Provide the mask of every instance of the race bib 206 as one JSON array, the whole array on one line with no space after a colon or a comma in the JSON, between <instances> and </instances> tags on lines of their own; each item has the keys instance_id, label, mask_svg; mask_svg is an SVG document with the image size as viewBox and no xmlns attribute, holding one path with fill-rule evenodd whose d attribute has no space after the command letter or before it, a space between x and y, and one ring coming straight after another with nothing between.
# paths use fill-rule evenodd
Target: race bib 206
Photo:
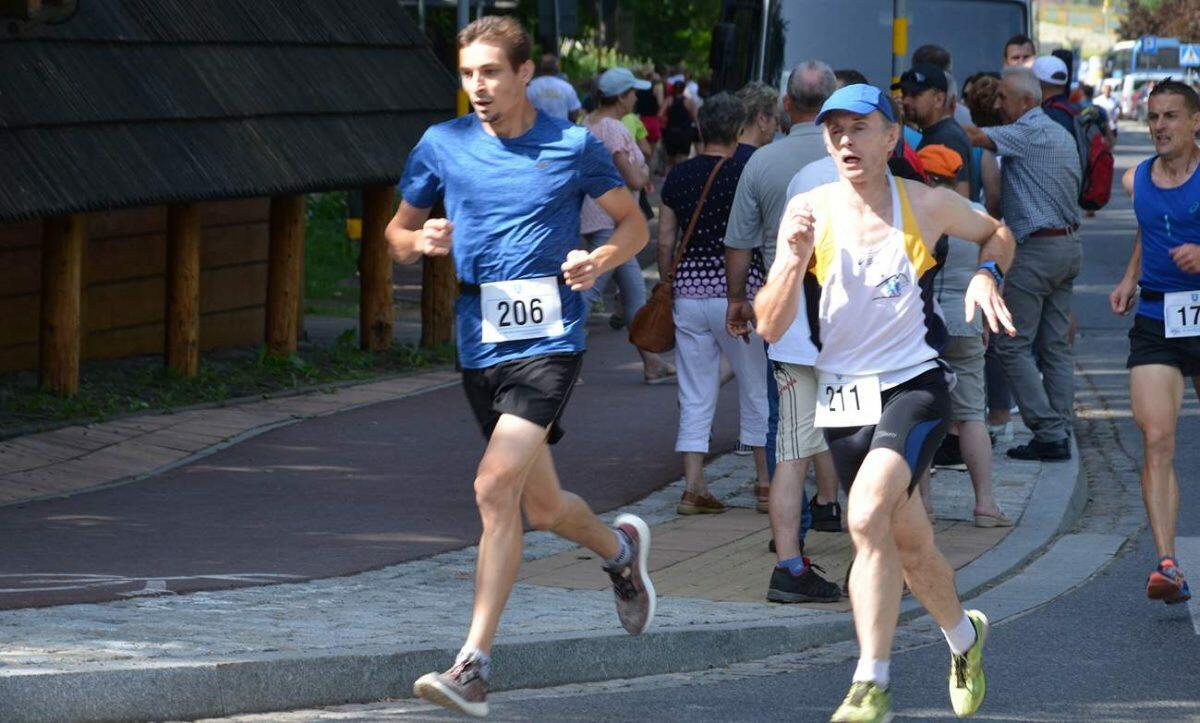
<instances>
[{"instance_id":1,"label":"race bib 206","mask_svg":"<svg viewBox=\"0 0 1200 723\"><path fill-rule=\"evenodd\" d=\"M481 342L494 343L561 336L565 333L558 279L554 276L529 279L488 283L480 285L480 297L482 317Z\"/></svg>"}]
</instances>

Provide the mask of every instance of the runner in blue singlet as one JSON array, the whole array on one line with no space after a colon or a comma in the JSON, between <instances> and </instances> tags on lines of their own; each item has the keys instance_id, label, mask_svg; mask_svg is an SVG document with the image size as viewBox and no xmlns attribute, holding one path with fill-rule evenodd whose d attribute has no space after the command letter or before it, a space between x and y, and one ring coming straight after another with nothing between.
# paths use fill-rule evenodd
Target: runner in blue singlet
<instances>
[{"instance_id":1,"label":"runner in blue singlet","mask_svg":"<svg viewBox=\"0 0 1200 723\"><path fill-rule=\"evenodd\" d=\"M1135 294L1139 296L1134 324L1129 333L1131 348L1128 363L1134 418L1142 432L1145 452L1142 477L1143 495L1160 560L1147 581L1147 597L1171 604L1190 600L1190 592L1175 552L1179 496L1174 464L1175 433L1187 376L1200 393L1200 242L1200 148L1194 138L1200 127L1200 98L1190 86L1169 80L1158 83L1149 98L1148 123L1157 154L1124 174L1124 188L1132 195L1139 234L1124 278L1110 296L1113 312L1124 315L1133 308Z\"/></svg>"}]
</instances>

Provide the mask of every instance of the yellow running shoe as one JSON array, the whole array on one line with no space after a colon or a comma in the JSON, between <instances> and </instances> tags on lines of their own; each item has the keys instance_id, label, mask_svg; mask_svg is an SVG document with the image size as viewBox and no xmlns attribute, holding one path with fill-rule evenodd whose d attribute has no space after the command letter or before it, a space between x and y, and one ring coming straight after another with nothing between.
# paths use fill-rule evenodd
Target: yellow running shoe
<instances>
[{"instance_id":1,"label":"yellow running shoe","mask_svg":"<svg viewBox=\"0 0 1200 723\"><path fill-rule=\"evenodd\" d=\"M989 628L988 620L984 614L976 610L969 610L965 612L975 628L976 640L964 655L952 655L949 679L949 691L953 710L960 719L973 715L979 709L986 695L986 679L982 664L983 650Z\"/></svg>"},{"instance_id":2,"label":"yellow running shoe","mask_svg":"<svg viewBox=\"0 0 1200 723\"><path fill-rule=\"evenodd\" d=\"M854 682L843 702L831 717L831 723L889 723L893 718L890 693L873 682Z\"/></svg>"}]
</instances>

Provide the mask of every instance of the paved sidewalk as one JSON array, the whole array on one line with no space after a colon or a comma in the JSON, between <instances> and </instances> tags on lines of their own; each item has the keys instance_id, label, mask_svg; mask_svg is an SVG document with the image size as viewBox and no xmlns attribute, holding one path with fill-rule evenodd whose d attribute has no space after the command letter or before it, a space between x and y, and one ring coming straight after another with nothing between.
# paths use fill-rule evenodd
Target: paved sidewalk
<instances>
[{"instance_id":1,"label":"paved sidewalk","mask_svg":"<svg viewBox=\"0 0 1200 723\"><path fill-rule=\"evenodd\" d=\"M0 505L68 495L105 485L155 475L244 438L248 433L259 433L297 420L314 418L403 397L456 382L460 377L452 371L441 370L410 374L379 381L257 401L233 402L227 405L165 414L145 414L89 425L77 425L0 442Z\"/></svg>"},{"instance_id":2,"label":"paved sidewalk","mask_svg":"<svg viewBox=\"0 0 1200 723\"><path fill-rule=\"evenodd\" d=\"M418 673L444 665L459 645L470 615L474 547L352 576L304 583L0 613L0 720L24 720L189 717L403 696ZM768 516L753 513L751 458L726 455L706 467L712 490L734 508L724 515L680 519L674 512L682 480L604 517L627 511L642 515L653 526L656 539L654 565L662 596L653 632L639 639L621 634L599 564L586 553L546 533L526 534L526 566L502 622L496 657L496 687L532 686L727 664L852 636L845 605L776 605L762 602L773 559L766 550ZM972 495L965 473L938 471L933 482L940 544L959 568L984 555L1006 532L971 527ZM1076 466L1012 462L997 454L998 499L1011 517L1021 519L1032 492L1065 485ZM813 533L811 553L839 580L850 554L847 534ZM1016 557L999 570L967 576L972 590L1011 570ZM600 646L609 662L597 670L592 646ZM30 709L54 712L50 717L29 714Z\"/></svg>"}]
</instances>

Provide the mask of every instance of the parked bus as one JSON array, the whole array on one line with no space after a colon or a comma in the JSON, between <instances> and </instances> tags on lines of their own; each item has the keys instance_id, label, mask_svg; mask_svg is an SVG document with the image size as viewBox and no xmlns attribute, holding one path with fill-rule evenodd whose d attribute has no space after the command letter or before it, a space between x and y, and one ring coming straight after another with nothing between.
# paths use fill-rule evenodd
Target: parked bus
<instances>
[{"instance_id":1,"label":"parked bus","mask_svg":"<svg viewBox=\"0 0 1200 723\"><path fill-rule=\"evenodd\" d=\"M1120 79L1129 74L1140 71L1166 71L1177 72L1181 71L1180 58L1180 41L1176 38L1157 38L1152 41L1154 44L1153 53L1143 49L1146 39L1120 41L1115 44L1109 52L1105 54L1105 64L1104 73L1106 78Z\"/></svg>"},{"instance_id":2,"label":"parked bus","mask_svg":"<svg viewBox=\"0 0 1200 723\"><path fill-rule=\"evenodd\" d=\"M754 79L783 88L789 68L806 59L820 59L835 68L854 68L865 74L872 83L885 88L909 66L912 51L926 43L941 45L952 53L954 74L960 82L974 72L1000 69L1005 41L1015 34L1030 34L1031 20L1030 0L724 0L720 23L714 29L711 59L714 90L738 88Z\"/></svg>"},{"instance_id":3,"label":"parked bus","mask_svg":"<svg viewBox=\"0 0 1200 723\"><path fill-rule=\"evenodd\" d=\"M1112 85L1121 107L1121 116L1144 120L1144 88L1148 83L1173 76L1180 77L1186 74L1180 63L1180 41L1176 38L1154 38L1152 51L1146 47L1148 39L1138 39L1117 42L1104 57L1104 85Z\"/></svg>"}]
</instances>

